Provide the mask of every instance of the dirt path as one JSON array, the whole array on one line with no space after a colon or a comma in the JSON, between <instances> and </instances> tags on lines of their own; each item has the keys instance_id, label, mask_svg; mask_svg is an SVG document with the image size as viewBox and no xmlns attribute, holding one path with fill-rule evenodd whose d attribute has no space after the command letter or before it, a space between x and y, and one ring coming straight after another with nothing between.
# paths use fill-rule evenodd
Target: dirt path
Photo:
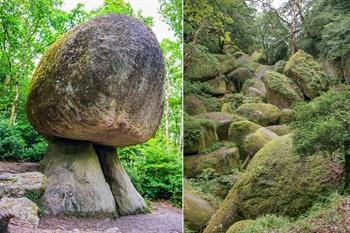
<instances>
[{"instance_id":1,"label":"dirt path","mask_svg":"<svg viewBox=\"0 0 350 233\"><path fill-rule=\"evenodd\" d=\"M181 209L172 206L165 202L152 202L152 213L127 216L124 216L116 219L102 218L63 218L45 217L41 218L38 229L34 229L22 222L18 222L18 220L11 220L9 227L9 233L99 233L103 232L108 233L182 233L182 213ZM8 172L15 173L33 171L38 170L38 163L6 163L0 162L0 172Z\"/></svg>"},{"instance_id":2,"label":"dirt path","mask_svg":"<svg viewBox=\"0 0 350 233\"><path fill-rule=\"evenodd\" d=\"M108 233L182 233L182 214L181 209L173 207L166 203L160 202L152 202L153 209L151 213L130 216L126 216L115 219L95 219L91 218L87 219L77 218L58 218L46 217L42 218L38 229L34 229L15 221L11 222L9 227L10 233L99 233L103 232Z\"/></svg>"}]
</instances>

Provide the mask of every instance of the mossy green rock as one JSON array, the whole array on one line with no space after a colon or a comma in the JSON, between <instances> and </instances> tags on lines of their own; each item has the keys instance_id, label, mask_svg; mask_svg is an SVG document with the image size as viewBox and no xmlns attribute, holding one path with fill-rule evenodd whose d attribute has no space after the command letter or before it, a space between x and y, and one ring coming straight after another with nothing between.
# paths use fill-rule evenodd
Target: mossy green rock
<instances>
[{"instance_id":1,"label":"mossy green rock","mask_svg":"<svg viewBox=\"0 0 350 233\"><path fill-rule=\"evenodd\" d=\"M292 137L290 134L275 139L266 145L255 155L244 173L242 173L235 185L232 189L219 209L211 219L204 233L211 233L226 232L229 227L234 223L242 219L253 219L266 214L282 214L288 216L295 217L304 213L318 198L327 193L336 190L342 186L341 182L342 174L337 172L333 172L334 169L342 171L342 166L327 156L317 154L312 156L302 158L296 155L292 147Z\"/></svg>"},{"instance_id":2,"label":"mossy green rock","mask_svg":"<svg viewBox=\"0 0 350 233\"><path fill-rule=\"evenodd\" d=\"M279 136L282 136L290 133L291 130L289 126L290 125L284 124L280 125L274 125L266 127L266 129L267 129L275 133Z\"/></svg>"},{"instance_id":3,"label":"mossy green rock","mask_svg":"<svg viewBox=\"0 0 350 233\"><path fill-rule=\"evenodd\" d=\"M279 136L275 133L266 128L260 128L253 133L246 136L243 143L244 149L250 157L252 157L262 148L269 142L278 137Z\"/></svg>"},{"instance_id":4,"label":"mossy green rock","mask_svg":"<svg viewBox=\"0 0 350 233\"><path fill-rule=\"evenodd\" d=\"M162 53L158 42L154 34L141 22L134 18L124 15L110 14L99 16L70 30L48 48L47 52L43 55L33 75L27 101L26 110L29 122L40 133L48 138L64 138L87 141L109 146L124 146L143 143L153 136L161 122L163 99L163 87L165 72Z\"/></svg>"},{"instance_id":5,"label":"mossy green rock","mask_svg":"<svg viewBox=\"0 0 350 233\"><path fill-rule=\"evenodd\" d=\"M227 74L237 68L237 62L235 58L231 55L213 54L208 53L204 54L193 54L186 69L185 68L184 76L185 80L198 81L206 81L214 78L223 74Z\"/></svg>"},{"instance_id":6,"label":"mossy green rock","mask_svg":"<svg viewBox=\"0 0 350 233\"><path fill-rule=\"evenodd\" d=\"M208 81L207 82L211 88L210 91L212 95L224 95L226 92L227 87L226 86L225 76L222 75Z\"/></svg>"},{"instance_id":7,"label":"mossy green rock","mask_svg":"<svg viewBox=\"0 0 350 233\"><path fill-rule=\"evenodd\" d=\"M275 71L267 71L263 77L263 81L264 81L267 92L266 93L266 98L267 102L276 106L280 108L280 109L287 108L291 107L295 102L300 102L304 100L303 95L301 91L297 85L291 79L286 76Z\"/></svg>"},{"instance_id":8,"label":"mossy green rock","mask_svg":"<svg viewBox=\"0 0 350 233\"><path fill-rule=\"evenodd\" d=\"M241 220L243 221L239 221L235 223L230 227L226 233L238 233L242 230L244 230L247 226L253 222L255 221L253 220Z\"/></svg>"},{"instance_id":9,"label":"mossy green rock","mask_svg":"<svg viewBox=\"0 0 350 233\"><path fill-rule=\"evenodd\" d=\"M205 113L207 112L205 104L196 96L194 95L185 95L184 98L184 110L187 114L192 115L196 115L201 113Z\"/></svg>"},{"instance_id":10,"label":"mossy green rock","mask_svg":"<svg viewBox=\"0 0 350 233\"><path fill-rule=\"evenodd\" d=\"M292 56L287 63L283 72L289 77L300 87L302 91L306 96L310 98L314 98L327 89L328 85L330 81L329 78L323 70L323 68L314 60L312 56L301 50L300 50Z\"/></svg>"},{"instance_id":11,"label":"mossy green rock","mask_svg":"<svg viewBox=\"0 0 350 233\"><path fill-rule=\"evenodd\" d=\"M284 73L284 69L287 63L287 61L281 60L277 62L276 62L273 68L276 72L283 74Z\"/></svg>"},{"instance_id":12,"label":"mossy green rock","mask_svg":"<svg viewBox=\"0 0 350 233\"><path fill-rule=\"evenodd\" d=\"M213 121L186 117L184 121L184 154L195 154L201 151L210 146L214 143L218 141L218 137L216 133L216 123Z\"/></svg>"},{"instance_id":13,"label":"mossy green rock","mask_svg":"<svg viewBox=\"0 0 350 233\"><path fill-rule=\"evenodd\" d=\"M248 153L244 145L244 142L247 136L254 133L263 126L259 125L250 121L245 120L243 121L238 121L231 124L229 130L228 136L228 140L235 143L239 149L241 158L244 159L247 155Z\"/></svg>"},{"instance_id":14,"label":"mossy green rock","mask_svg":"<svg viewBox=\"0 0 350 233\"><path fill-rule=\"evenodd\" d=\"M285 108L287 109L282 109L281 111L281 115L278 123L281 124L287 124L291 123L294 119L294 115L295 111L292 109Z\"/></svg>"},{"instance_id":15,"label":"mossy green rock","mask_svg":"<svg viewBox=\"0 0 350 233\"><path fill-rule=\"evenodd\" d=\"M225 147L221 147L221 148L210 153L190 156L185 156L184 161L184 165L185 175L188 179L196 176L202 173L205 169L210 169L219 175L229 174L234 168L238 168L240 164L240 158L239 151L237 147L233 147L229 148Z\"/></svg>"},{"instance_id":16,"label":"mossy green rock","mask_svg":"<svg viewBox=\"0 0 350 233\"><path fill-rule=\"evenodd\" d=\"M185 179L184 186L184 224L191 230L197 233L200 233L204 227L205 227L211 216L215 211L214 207L211 203L204 199L200 197L200 195L193 190L189 183Z\"/></svg>"},{"instance_id":17,"label":"mossy green rock","mask_svg":"<svg viewBox=\"0 0 350 233\"><path fill-rule=\"evenodd\" d=\"M249 69L242 67L236 69L229 74L227 76L229 81L235 86L235 90L238 92L240 92L243 86L245 81L252 78L252 74L249 70Z\"/></svg>"},{"instance_id":18,"label":"mossy green rock","mask_svg":"<svg viewBox=\"0 0 350 233\"><path fill-rule=\"evenodd\" d=\"M248 79L244 84L241 91L242 91L242 93L248 96L265 98L266 93L266 89L265 85L263 81L259 79Z\"/></svg>"},{"instance_id":19,"label":"mossy green rock","mask_svg":"<svg viewBox=\"0 0 350 233\"><path fill-rule=\"evenodd\" d=\"M203 113L195 116L195 118L200 119L205 119L210 120L216 122L216 132L218 136L219 140L226 140L228 136L228 131L231 124L232 123L243 119L242 117L232 114L221 112L212 112L208 113Z\"/></svg>"},{"instance_id":20,"label":"mossy green rock","mask_svg":"<svg viewBox=\"0 0 350 233\"><path fill-rule=\"evenodd\" d=\"M276 124L281 114L281 111L275 106L271 104L259 103L248 103L240 106L235 112L237 114L247 119L263 126L273 125Z\"/></svg>"}]
</instances>

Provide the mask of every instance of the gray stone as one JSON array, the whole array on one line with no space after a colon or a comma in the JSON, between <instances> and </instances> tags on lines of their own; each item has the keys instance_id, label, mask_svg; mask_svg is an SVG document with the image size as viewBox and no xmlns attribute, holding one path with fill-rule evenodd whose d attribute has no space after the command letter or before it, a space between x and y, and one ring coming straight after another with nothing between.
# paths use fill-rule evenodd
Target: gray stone
<instances>
[{"instance_id":1,"label":"gray stone","mask_svg":"<svg viewBox=\"0 0 350 233\"><path fill-rule=\"evenodd\" d=\"M19 198L9 198L5 197L0 200L0 210L6 210L13 214L15 218L20 220L35 227L39 226L39 216L38 218L39 209L37 205L33 202L27 198L23 197Z\"/></svg>"},{"instance_id":2,"label":"gray stone","mask_svg":"<svg viewBox=\"0 0 350 233\"><path fill-rule=\"evenodd\" d=\"M42 199L45 210L45 212L52 215L73 214L77 213L91 215L109 213L114 212L116 205L111 191L104 177L99 161L98 157L91 143L75 141L61 140L60 141L50 142L43 162L45 166L44 172L47 177L47 187Z\"/></svg>"},{"instance_id":3,"label":"gray stone","mask_svg":"<svg viewBox=\"0 0 350 233\"><path fill-rule=\"evenodd\" d=\"M95 18L70 30L54 43L43 56L34 73L27 101L27 113L29 121L38 132L50 139L60 137L71 139L89 141L99 144L114 146L123 146L145 142L155 133L161 121L163 97L163 86L165 73L162 54L159 44L154 34L145 25L134 18L123 15L110 14Z\"/></svg>"},{"instance_id":4,"label":"gray stone","mask_svg":"<svg viewBox=\"0 0 350 233\"><path fill-rule=\"evenodd\" d=\"M141 195L137 192L128 175L124 169L118 157L115 152L115 148L109 147L95 146L96 151L99 157L104 174L105 177L110 186L117 205L118 210L119 214L123 215L134 214L139 213L144 211L147 206L144 200Z\"/></svg>"},{"instance_id":5,"label":"gray stone","mask_svg":"<svg viewBox=\"0 0 350 233\"><path fill-rule=\"evenodd\" d=\"M28 172L26 173L21 173L17 174L7 173L0 174L0 198L4 196L11 197L22 196L26 193L31 191L40 193L44 192L46 184L46 177L42 173L38 172Z\"/></svg>"}]
</instances>

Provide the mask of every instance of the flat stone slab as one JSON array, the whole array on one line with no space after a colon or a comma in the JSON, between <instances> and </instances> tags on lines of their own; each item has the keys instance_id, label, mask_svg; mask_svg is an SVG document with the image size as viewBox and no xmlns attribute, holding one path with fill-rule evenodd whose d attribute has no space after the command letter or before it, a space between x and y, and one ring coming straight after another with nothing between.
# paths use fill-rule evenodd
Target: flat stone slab
<instances>
[{"instance_id":1,"label":"flat stone slab","mask_svg":"<svg viewBox=\"0 0 350 233\"><path fill-rule=\"evenodd\" d=\"M5 196L6 197L17 197L24 196L26 192L34 191L39 193L44 192L46 185L46 179L45 175L39 172L28 172L24 173L15 174L9 173L4 173L0 174L0 198Z\"/></svg>"}]
</instances>

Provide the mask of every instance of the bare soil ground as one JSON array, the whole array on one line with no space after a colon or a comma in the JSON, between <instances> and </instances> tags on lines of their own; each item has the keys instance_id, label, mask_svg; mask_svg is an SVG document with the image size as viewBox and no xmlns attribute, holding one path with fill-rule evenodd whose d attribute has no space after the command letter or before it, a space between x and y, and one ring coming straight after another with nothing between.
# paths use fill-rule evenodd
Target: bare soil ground
<instances>
[{"instance_id":1,"label":"bare soil ground","mask_svg":"<svg viewBox=\"0 0 350 233\"><path fill-rule=\"evenodd\" d=\"M11 220L9 227L9 232L12 233L99 233L103 232L108 233L182 233L182 209L176 208L165 202L152 202L152 209L151 213L120 217L116 219L102 218L84 218L66 217L62 218L48 217L42 217L38 228L34 229L30 226L16 219ZM39 167L37 163L6 163L0 162L0 172L6 172L17 173L22 172L37 171Z\"/></svg>"}]
</instances>

